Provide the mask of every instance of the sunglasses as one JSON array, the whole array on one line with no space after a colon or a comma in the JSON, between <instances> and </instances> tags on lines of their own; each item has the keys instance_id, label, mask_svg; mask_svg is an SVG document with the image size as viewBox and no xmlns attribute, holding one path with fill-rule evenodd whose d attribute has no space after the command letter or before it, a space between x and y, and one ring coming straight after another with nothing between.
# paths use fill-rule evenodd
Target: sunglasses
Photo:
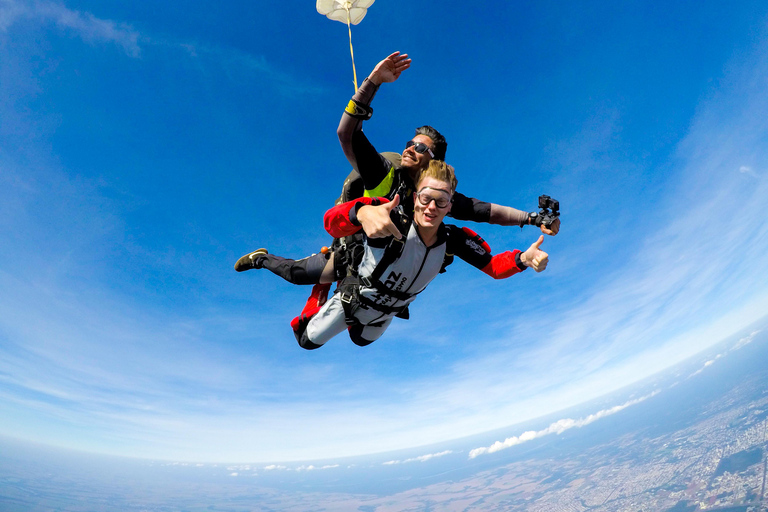
<instances>
[{"instance_id":1,"label":"sunglasses","mask_svg":"<svg viewBox=\"0 0 768 512\"><path fill-rule=\"evenodd\" d=\"M411 140L406 143L406 149L412 147L417 153L421 154L428 153L432 159L434 158L434 154L432 150L425 144L421 142L418 142Z\"/></svg>"},{"instance_id":2,"label":"sunglasses","mask_svg":"<svg viewBox=\"0 0 768 512\"><path fill-rule=\"evenodd\" d=\"M433 201L434 201L437 208L442 209L447 207L450 203L451 199L443 197L439 198L430 195L422 190L417 193L417 198L420 204L426 207Z\"/></svg>"}]
</instances>

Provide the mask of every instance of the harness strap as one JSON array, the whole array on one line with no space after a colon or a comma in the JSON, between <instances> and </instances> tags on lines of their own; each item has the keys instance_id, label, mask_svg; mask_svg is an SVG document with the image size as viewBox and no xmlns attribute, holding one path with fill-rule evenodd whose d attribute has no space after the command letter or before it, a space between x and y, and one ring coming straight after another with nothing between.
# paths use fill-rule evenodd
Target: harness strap
<instances>
[{"instance_id":1,"label":"harness strap","mask_svg":"<svg viewBox=\"0 0 768 512\"><path fill-rule=\"evenodd\" d=\"M374 302L359 293L361 285L360 279L356 276L348 276L338 285L338 293L340 293L340 300L345 316L345 323L350 326L360 324L355 315L356 311L362 306L369 308L387 315L392 314L401 315L407 319L407 315L408 305L397 307L385 306Z\"/></svg>"},{"instance_id":2,"label":"harness strap","mask_svg":"<svg viewBox=\"0 0 768 512\"><path fill-rule=\"evenodd\" d=\"M348 275L338 284L337 292L340 293L340 301L344 312L346 325L350 326L360 324L355 315L355 313L360 306L360 293L359 295L360 285L359 278L354 275Z\"/></svg>"},{"instance_id":3,"label":"harness strap","mask_svg":"<svg viewBox=\"0 0 768 512\"><path fill-rule=\"evenodd\" d=\"M400 230L406 234L400 239L393 237L385 248L383 256L374 269L368 279L372 282L381 281L381 277L386 269L402 255L411 225L410 219L403 218L404 222L401 223Z\"/></svg>"},{"instance_id":4,"label":"harness strap","mask_svg":"<svg viewBox=\"0 0 768 512\"><path fill-rule=\"evenodd\" d=\"M399 300L408 300L419 293L409 293L391 289L386 287L380 280L372 280L372 277L360 277L360 281L364 286L376 289L379 293L393 297Z\"/></svg>"},{"instance_id":5,"label":"harness strap","mask_svg":"<svg viewBox=\"0 0 768 512\"><path fill-rule=\"evenodd\" d=\"M408 308L408 305L397 307L391 307L377 304L372 301L364 296L359 296L359 300L360 304L385 314L396 314L400 313Z\"/></svg>"},{"instance_id":6,"label":"harness strap","mask_svg":"<svg viewBox=\"0 0 768 512\"><path fill-rule=\"evenodd\" d=\"M400 239L392 238L385 248L383 256L369 276L361 276L360 280L363 285L376 289L379 293L391 296L399 300L408 300L417 294L414 294L391 289L385 286L381 279L382 276L388 267L392 264L402 255L407 238L407 234L410 229L410 221L407 220L399 226L406 234Z\"/></svg>"},{"instance_id":7,"label":"harness strap","mask_svg":"<svg viewBox=\"0 0 768 512\"><path fill-rule=\"evenodd\" d=\"M381 280L382 276L386 269L402 255L411 225L410 221L406 218L399 227L406 233L405 237L399 240L393 237L386 246L381 259L377 264L370 276L359 276L356 266L348 265L346 276L338 286L342 306L344 310L346 324L350 326L360 324L354 315L361 305L385 314L395 314L407 318L408 305L397 307L393 307L377 304L360 294L360 288L364 286L376 289L380 293L402 301L408 300L417 295L387 288Z\"/></svg>"}]
</instances>

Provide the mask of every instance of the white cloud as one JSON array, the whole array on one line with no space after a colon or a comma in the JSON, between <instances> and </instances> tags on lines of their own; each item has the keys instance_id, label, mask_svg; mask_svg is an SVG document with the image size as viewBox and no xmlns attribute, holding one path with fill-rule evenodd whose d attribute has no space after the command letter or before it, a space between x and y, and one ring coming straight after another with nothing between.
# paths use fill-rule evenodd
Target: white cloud
<instances>
[{"instance_id":1,"label":"white cloud","mask_svg":"<svg viewBox=\"0 0 768 512\"><path fill-rule=\"evenodd\" d=\"M227 470L235 472L242 471L249 471L251 470L251 466L246 464L247 465L241 465L231 466L227 467Z\"/></svg>"},{"instance_id":2,"label":"white cloud","mask_svg":"<svg viewBox=\"0 0 768 512\"><path fill-rule=\"evenodd\" d=\"M97 18L90 13L70 10L62 5L50 2L39 2L35 8L35 14L43 19L50 20L60 27L71 30L85 41L90 43L103 42L110 42L118 45L129 55L133 57L139 57L141 52L138 44L139 34L127 24Z\"/></svg>"},{"instance_id":3,"label":"white cloud","mask_svg":"<svg viewBox=\"0 0 768 512\"><path fill-rule=\"evenodd\" d=\"M0 30L6 30L21 19L29 19L43 23L51 23L60 28L73 34L89 44L105 43L117 45L130 57L137 58L142 55L142 45L169 48L182 50L189 57L195 59L207 58L215 66L221 66L229 73L236 70L248 74L257 74L267 77L267 82L274 84L279 93L291 95L300 94L314 94L320 91L320 87L315 84L284 72L261 55L255 55L230 47L223 47L196 42L174 40L156 36L142 35L129 24L106 19L97 18L92 13L69 9L62 4L44 1L28 4L14 0L3 0L0 4Z\"/></svg>"},{"instance_id":4,"label":"white cloud","mask_svg":"<svg viewBox=\"0 0 768 512\"><path fill-rule=\"evenodd\" d=\"M26 5L13 0L2 0L0 3L0 30L6 30L20 18L24 16L28 9Z\"/></svg>"},{"instance_id":5,"label":"white cloud","mask_svg":"<svg viewBox=\"0 0 768 512\"><path fill-rule=\"evenodd\" d=\"M743 174L747 174L754 177L758 177L758 175L751 167L747 166L742 166L739 168L739 172Z\"/></svg>"},{"instance_id":6,"label":"white cloud","mask_svg":"<svg viewBox=\"0 0 768 512\"><path fill-rule=\"evenodd\" d=\"M324 465L319 467L312 465L304 465L300 466L295 469L298 472L305 471L324 470L337 468L340 466L337 464L332 464L330 465Z\"/></svg>"},{"instance_id":7,"label":"white cloud","mask_svg":"<svg viewBox=\"0 0 768 512\"><path fill-rule=\"evenodd\" d=\"M453 453L451 450L447 450L438 453L428 454L406 459L401 461L399 460L392 460L382 463L384 465L392 465L409 463L414 462L424 462Z\"/></svg>"},{"instance_id":8,"label":"white cloud","mask_svg":"<svg viewBox=\"0 0 768 512\"><path fill-rule=\"evenodd\" d=\"M26 18L42 22L50 22L63 29L70 31L88 43L110 43L118 45L130 56L139 57L141 53L139 45L140 34L127 24L99 18L90 13L72 10L59 3L49 2L43 2L25 3L14 0L4 0L0 7L0 29L6 30L12 25L21 19Z\"/></svg>"},{"instance_id":9,"label":"white cloud","mask_svg":"<svg viewBox=\"0 0 768 512\"><path fill-rule=\"evenodd\" d=\"M750 343L755 339L756 335L762 331L757 330L742 338L736 343L732 350L737 350L744 347Z\"/></svg>"},{"instance_id":10,"label":"white cloud","mask_svg":"<svg viewBox=\"0 0 768 512\"><path fill-rule=\"evenodd\" d=\"M690 375L689 378L702 373L704 369L712 365L719 359L732 352L740 349L752 342L757 334L761 332L760 329L752 332L748 335L739 339L725 354L717 354L714 359L706 361L702 367Z\"/></svg>"},{"instance_id":11,"label":"white cloud","mask_svg":"<svg viewBox=\"0 0 768 512\"><path fill-rule=\"evenodd\" d=\"M691 374L688 378L690 378L700 374L704 371L704 369L714 364L715 360L721 357L720 353L718 355L715 359L706 361L703 366L703 367L697 370Z\"/></svg>"},{"instance_id":12,"label":"white cloud","mask_svg":"<svg viewBox=\"0 0 768 512\"><path fill-rule=\"evenodd\" d=\"M498 441L487 447L482 447L470 450L469 457L471 459L484 454L493 453L545 436L553 434L560 434L572 428L580 428L603 418L617 413L631 406L639 403L658 394L658 390L650 394L607 409L602 410L583 418L577 419L568 418L559 420L551 424L545 429L537 431L527 431L518 436L513 436L502 441Z\"/></svg>"}]
</instances>

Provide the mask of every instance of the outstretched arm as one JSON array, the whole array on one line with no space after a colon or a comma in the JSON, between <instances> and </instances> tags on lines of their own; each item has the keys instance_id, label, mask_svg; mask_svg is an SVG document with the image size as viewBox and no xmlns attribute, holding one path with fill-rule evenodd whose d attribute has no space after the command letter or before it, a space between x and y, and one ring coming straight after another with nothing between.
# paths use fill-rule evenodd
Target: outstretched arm
<instances>
[{"instance_id":1,"label":"outstretched arm","mask_svg":"<svg viewBox=\"0 0 768 512\"><path fill-rule=\"evenodd\" d=\"M548 254L539 249L544 240L544 236L542 234L537 241L533 244L524 252L517 250L509 251L493 256L490 263L481 270L495 279L503 279L515 274L523 270L527 267L533 268L537 273L543 271L547 267L548 261Z\"/></svg>"},{"instance_id":2,"label":"outstretched arm","mask_svg":"<svg viewBox=\"0 0 768 512\"><path fill-rule=\"evenodd\" d=\"M458 243L454 250L456 255L495 279L504 279L522 271L529 267L533 268L537 272L541 272L546 268L548 261L548 255L539 249L544 239L543 235L524 252L518 250L508 251L495 255L491 255L491 249L485 240L469 228L463 227L458 234Z\"/></svg>"},{"instance_id":3,"label":"outstretched arm","mask_svg":"<svg viewBox=\"0 0 768 512\"><path fill-rule=\"evenodd\" d=\"M529 213L510 207L482 201L475 198L470 198L458 192L454 194L452 210L449 215L458 220L463 220L477 222L483 222L506 226L519 226L530 225ZM542 233L550 235L555 235L559 232L560 222L558 217L550 226L540 226Z\"/></svg>"},{"instance_id":4,"label":"outstretched arm","mask_svg":"<svg viewBox=\"0 0 768 512\"><path fill-rule=\"evenodd\" d=\"M337 129L337 134L343 150L353 168L360 171L358 164L358 156L353 147L353 138L362 128L362 121L370 118L371 113L370 104L379 86L385 82L393 82L398 79L401 73L410 67L411 59L406 55L396 51L377 64L375 68L353 96L343 114ZM366 145L373 149L365 139Z\"/></svg>"},{"instance_id":5,"label":"outstretched arm","mask_svg":"<svg viewBox=\"0 0 768 512\"><path fill-rule=\"evenodd\" d=\"M530 225L529 213L525 212L509 207L490 203L490 218L489 223L506 226L510 226L514 225L519 226ZM560 220L558 217L550 226L540 225L541 233L554 236L559 232L560 224Z\"/></svg>"}]
</instances>

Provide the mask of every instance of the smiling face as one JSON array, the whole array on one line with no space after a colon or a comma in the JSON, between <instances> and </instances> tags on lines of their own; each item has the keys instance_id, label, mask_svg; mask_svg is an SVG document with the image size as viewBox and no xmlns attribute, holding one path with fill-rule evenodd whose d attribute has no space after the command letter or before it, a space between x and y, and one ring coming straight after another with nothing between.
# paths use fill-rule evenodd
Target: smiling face
<instances>
[{"instance_id":1,"label":"smiling face","mask_svg":"<svg viewBox=\"0 0 768 512\"><path fill-rule=\"evenodd\" d=\"M401 167L405 168L415 173L427 168L431 159L431 157L428 152L421 154L416 151L414 146L410 146L405 149L402 154ZM425 144L434 152L434 143L431 138L425 135L419 134L413 137L412 141Z\"/></svg>"},{"instance_id":2,"label":"smiling face","mask_svg":"<svg viewBox=\"0 0 768 512\"><path fill-rule=\"evenodd\" d=\"M436 229L442 222L445 216L451 209L452 204L451 201L452 196L450 183L429 176L422 178L417 186L417 192L414 193L414 221L418 227L430 229ZM443 204L442 208L438 206L438 203Z\"/></svg>"}]
</instances>

